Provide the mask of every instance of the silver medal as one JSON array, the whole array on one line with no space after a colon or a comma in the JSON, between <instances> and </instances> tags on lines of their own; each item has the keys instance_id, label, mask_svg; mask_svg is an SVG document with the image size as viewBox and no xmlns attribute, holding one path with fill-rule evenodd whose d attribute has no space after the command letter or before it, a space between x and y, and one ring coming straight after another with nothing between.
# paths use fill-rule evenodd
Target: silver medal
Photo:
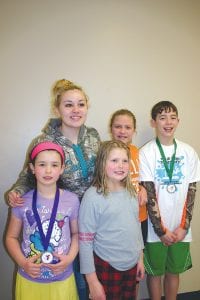
<instances>
[{"instance_id":1,"label":"silver medal","mask_svg":"<svg viewBox=\"0 0 200 300\"><path fill-rule=\"evenodd\" d=\"M171 183L167 185L167 189L168 193L174 193L176 190L176 185Z\"/></svg>"},{"instance_id":2,"label":"silver medal","mask_svg":"<svg viewBox=\"0 0 200 300\"><path fill-rule=\"evenodd\" d=\"M50 263L49 264L53 262L53 256L51 252L46 251L46 252L43 253L41 257L41 259L43 263L48 263L46 264Z\"/></svg>"}]
</instances>

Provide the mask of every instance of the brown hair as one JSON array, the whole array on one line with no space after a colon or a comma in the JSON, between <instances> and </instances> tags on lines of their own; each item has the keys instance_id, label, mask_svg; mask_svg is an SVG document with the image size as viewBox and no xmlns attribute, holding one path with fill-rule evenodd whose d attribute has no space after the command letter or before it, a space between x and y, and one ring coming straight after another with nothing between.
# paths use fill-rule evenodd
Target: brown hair
<instances>
[{"instance_id":1,"label":"brown hair","mask_svg":"<svg viewBox=\"0 0 200 300\"><path fill-rule=\"evenodd\" d=\"M118 148L123 149L126 151L129 162L130 160L130 151L127 145L124 143L120 141L116 141L110 140L112 141L105 141L101 143L99 150L97 155L93 181L92 185L96 187L97 188L97 192L102 193L104 194L102 195L107 195L109 192L106 181L106 175L105 170L106 162L111 151L114 149ZM131 195L135 195L135 190L132 183L130 178L130 174L128 173L127 177L123 179L124 187L125 187L127 191L129 191Z\"/></svg>"},{"instance_id":2,"label":"brown hair","mask_svg":"<svg viewBox=\"0 0 200 300\"><path fill-rule=\"evenodd\" d=\"M161 101L157 103L152 107L151 114L151 118L155 121L158 114L160 114L164 111L167 112L171 112L171 111L175 112L178 117L178 110L177 108L172 102L168 101Z\"/></svg>"}]
</instances>

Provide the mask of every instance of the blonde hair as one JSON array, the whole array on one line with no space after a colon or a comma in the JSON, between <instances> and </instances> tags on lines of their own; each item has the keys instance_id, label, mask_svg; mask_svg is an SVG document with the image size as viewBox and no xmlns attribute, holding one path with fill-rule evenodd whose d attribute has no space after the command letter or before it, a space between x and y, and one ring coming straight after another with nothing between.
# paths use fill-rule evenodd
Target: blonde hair
<instances>
[{"instance_id":1,"label":"blonde hair","mask_svg":"<svg viewBox=\"0 0 200 300\"><path fill-rule=\"evenodd\" d=\"M123 149L126 151L129 162L130 162L130 151L127 145L120 141L113 140L109 141L105 141L101 143L97 156L96 161L94 174L94 178L92 184L94 186L97 188L97 192L102 193L106 196L109 192L109 190L107 184L107 179L105 170L106 162L111 151L116 148ZM132 195L135 196L136 192L130 178L130 174L128 171L128 175L123 179L124 186L127 191Z\"/></svg>"},{"instance_id":2,"label":"blonde hair","mask_svg":"<svg viewBox=\"0 0 200 300\"><path fill-rule=\"evenodd\" d=\"M114 120L117 116L126 115L132 118L134 129L135 131L136 127L136 118L135 116L130 110L126 109L121 109L116 111L112 114L112 115L110 119L109 126L110 132L112 129L112 128Z\"/></svg>"},{"instance_id":3,"label":"blonde hair","mask_svg":"<svg viewBox=\"0 0 200 300\"><path fill-rule=\"evenodd\" d=\"M62 80L57 80L53 86L52 91L52 102L51 100L52 111L54 111L54 109L59 107L61 100L61 96L67 91L74 90L78 90L83 93L85 99L87 104L88 104L89 99L88 97L81 86L78 85L71 81L64 79L60 79Z\"/></svg>"}]
</instances>

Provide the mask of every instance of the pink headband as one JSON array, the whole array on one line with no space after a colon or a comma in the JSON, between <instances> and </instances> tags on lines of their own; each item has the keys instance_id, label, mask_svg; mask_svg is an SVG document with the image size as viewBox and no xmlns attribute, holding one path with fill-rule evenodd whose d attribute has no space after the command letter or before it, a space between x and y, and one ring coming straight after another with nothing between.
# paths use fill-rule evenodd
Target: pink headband
<instances>
[{"instance_id":1,"label":"pink headband","mask_svg":"<svg viewBox=\"0 0 200 300\"><path fill-rule=\"evenodd\" d=\"M30 155L31 160L35 160L34 159L41 151L50 150L54 150L58 152L61 156L62 160L63 163L65 159L65 157L64 152L62 147L57 144L54 143L50 141L46 141L42 142L36 145L31 152Z\"/></svg>"}]
</instances>

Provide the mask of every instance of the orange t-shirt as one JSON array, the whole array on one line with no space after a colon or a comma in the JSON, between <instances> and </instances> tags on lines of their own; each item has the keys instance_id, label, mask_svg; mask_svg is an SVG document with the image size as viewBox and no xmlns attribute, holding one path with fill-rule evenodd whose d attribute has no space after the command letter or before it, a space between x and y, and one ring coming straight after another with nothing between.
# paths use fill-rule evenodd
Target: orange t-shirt
<instances>
[{"instance_id":1,"label":"orange t-shirt","mask_svg":"<svg viewBox=\"0 0 200 300\"><path fill-rule=\"evenodd\" d=\"M136 189L136 191L139 191L138 176L139 178L139 151L137 147L131 144L129 146L131 157L131 162L130 171L132 182ZM139 206L139 218L140 222L141 222L147 219L147 212L146 205L142 205L144 206Z\"/></svg>"}]
</instances>

